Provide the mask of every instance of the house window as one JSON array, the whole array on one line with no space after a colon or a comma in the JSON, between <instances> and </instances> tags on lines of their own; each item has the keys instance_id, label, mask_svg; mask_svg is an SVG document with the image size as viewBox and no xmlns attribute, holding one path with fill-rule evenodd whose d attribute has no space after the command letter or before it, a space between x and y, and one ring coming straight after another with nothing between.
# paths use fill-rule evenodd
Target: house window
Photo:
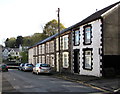
<instances>
[{"instance_id":1,"label":"house window","mask_svg":"<svg viewBox=\"0 0 120 94\"><path fill-rule=\"evenodd\" d=\"M35 52L36 50L35 55L37 55L37 47L35 47Z\"/></svg>"},{"instance_id":2,"label":"house window","mask_svg":"<svg viewBox=\"0 0 120 94\"><path fill-rule=\"evenodd\" d=\"M91 27L92 29L91 25L87 25L89 26L85 26L84 29L84 44L87 45L91 44L92 33L91 35L92 32L91 29L92 31Z\"/></svg>"},{"instance_id":3,"label":"house window","mask_svg":"<svg viewBox=\"0 0 120 94\"><path fill-rule=\"evenodd\" d=\"M60 50L59 49L59 42L57 37L56 39L56 51Z\"/></svg>"},{"instance_id":4,"label":"house window","mask_svg":"<svg viewBox=\"0 0 120 94\"><path fill-rule=\"evenodd\" d=\"M54 41L51 41L50 44L50 49L49 47L50 51L50 52L54 52Z\"/></svg>"},{"instance_id":5,"label":"house window","mask_svg":"<svg viewBox=\"0 0 120 94\"><path fill-rule=\"evenodd\" d=\"M46 53L48 53L48 43L46 43Z\"/></svg>"},{"instance_id":6,"label":"house window","mask_svg":"<svg viewBox=\"0 0 120 94\"><path fill-rule=\"evenodd\" d=\"M52 52L54 52L54 41L52 41L51 53Z\"/></svg>"},{"instance_id":7,"label":"house window","mask_svg":"<svg viewBox=\"0 0 120 94\"><path fill-rule=\"evenodd\" d=\"M79 45L80 41L80 39L79 30L75 30L77 31L74 31L74 44L75 46Z\"/></svg>"},{"instance_id":8,"label":"house window","mask_svg":"<svg viewBox=\"0 0 120 94\"><path fill-rule=\"evenodd\" d=\"M68 35L67 35L65 36L64 37L64 42L63 40L64 44L63 43L64 47L63 45L65 51L66 48L67 50L68 48Z\"/></svg>"},{"instance_id":9,"label":"house window","mask_svg":"<svg viewBox=\"0 0 120 94\"><path fill-rule=\"evenodd\" d=\"M42 63L45 63L45 56L42 56Z\"/></svg>"},{"instance_id":10,"label":"house window","mask_svg":"<svg viewBox=\"0 0 120 94\"><path fill-rule=\"evenodd\" d=\"M45 52L45 46L46 45L42 44L42 54L46 53Z\"/></svg>"},{"instance_id":11,"label":"house window","mask_svg":"<svg viewBox=\"0 0 120 94\"><path fill-rule=\"evenodd\" d=\"M39 54L41 54L41 45L39 45Z\"/></svg>"},{"instance_id":12,"label":"house window","mask_svg":"<svg viewBox=\"0 0 120 94\"><path fill-rule=\"evenodd\" d=\"M53 68L55 64L54 63L54 55L51 55L50 58L51 65Z\"/></svg>"},{"instance_id":13,"label":"house window","mask_svg":"<svg viewBox=\"0 0 120 94\"><path fill-rule=\"evenodd\" d=\"M49 61L49 55L47 55L46 58L46 64L50 64Z\"/></svg>"},{"instance_id":14,"label":"house window","mask_svg":"<svg viewBox=\"0 0 120 94\"><path fill-rule=\"evenodd\" d=\"M41 63L41 59L42 60L40 55L39 58L39 63Z\"/></svg>"},{"instance_id":15,"label":"house window","mask_svg":"<svg viewBox=\"0 0 120 94\"><path fill-rule=\"evenodd\" d=\"M84 69L92 70L92 49L85 49L84 52Z\"/></svg>"},{"instance_id":16,"label":"house window","mask_svg":"<svg viewBox=\"0 0 120 94\"><path fill-rule=\"evenodd\" d=\"M68 52L64 52L63 55L63 66L64 68L68 68L69 64L68 63Z\"/></svg>"},{"instance_id":17,"label":"house window","mask_svg":"<svg viewBox=\"0 0 120 94\"><path fill-rule=\"evenodd\" d=\"M56 53L56 67L58 73L59 71L59 53Z\"/></svg>"}]
</instances>

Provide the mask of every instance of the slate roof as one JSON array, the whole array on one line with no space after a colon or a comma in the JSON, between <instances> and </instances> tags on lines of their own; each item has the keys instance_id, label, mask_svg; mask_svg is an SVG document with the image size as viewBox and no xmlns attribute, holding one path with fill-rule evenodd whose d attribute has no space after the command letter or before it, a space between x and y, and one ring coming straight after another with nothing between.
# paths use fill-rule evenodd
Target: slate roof
<instances>
[{"instance_id":1,"label":"slate roof","mask_svg":"<svg viewBox=\"0 0 120 94\"><path fill-rule=\"evenodd\" d=\"M102 13L103 14L115 6L120 3L120 1L118 2L113 4L98 11L94 13L85 19L78 23L72 26L72 28L75 27L79 27L77 26L83 25L87 23L95 20L101 17Z\"/></svg>"},{"instance_id":2,"label":"slate roof","mask_svg":"<svg viewBox=\"0 0 120 94\"><path fill-rule=\"evenodd\" d=\"M68 31L74 29L72 28L77 28L77 27L85 24L100 18L102 17L100 16L115 6L120 3L120 1L118 2L113 4L98 11L89 16L80 22L65 29L60 32L60 34L61 34ZM29 47L31 48L38 45L48 41L58 36L59 34L58 33L45 39L41 41L34 45L35 46Z\"/></svg>"},{"instance_id":3,"label":"slate roof","mask_svg":"<svg viewBox=\"0 0 120 94\"><path fill-rule=\"evenodd\" d=\"M16 52L19 52L19 48L14 48L4 47L2 51L6 50L4 49L8 50L9 53L12 49Z\"/></svg>"}]
</instances>

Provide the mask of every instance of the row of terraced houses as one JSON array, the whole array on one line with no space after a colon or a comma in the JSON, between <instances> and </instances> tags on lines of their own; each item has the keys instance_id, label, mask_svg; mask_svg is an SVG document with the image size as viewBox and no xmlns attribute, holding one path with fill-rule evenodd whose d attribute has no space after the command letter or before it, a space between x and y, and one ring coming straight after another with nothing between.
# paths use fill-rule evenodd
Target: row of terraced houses
<instances>
[{"instance_id":1,"label":"row of terraced houses","mask_svg":"<svg viewBox=\"0 0 120 94\"><path fill-rule=\"evenodd\" d=\"M107 74L107 70L108 70L116 74L120 73L120 18L120 1L116 3L111 5L105 8L94 13L82 21L63 30L59 33L49 37L44 40L43 40L29 48L29 63L31 63L35 65L37 63L46 63L51 65L56 72L69 73L71 73L81 75L89 75L94 76L101 77ZM60 57L59 54L59 45L58 38L60 35ZM60 59L60 63L59 65L59 61Z\"/></svg>"}]
</instances>

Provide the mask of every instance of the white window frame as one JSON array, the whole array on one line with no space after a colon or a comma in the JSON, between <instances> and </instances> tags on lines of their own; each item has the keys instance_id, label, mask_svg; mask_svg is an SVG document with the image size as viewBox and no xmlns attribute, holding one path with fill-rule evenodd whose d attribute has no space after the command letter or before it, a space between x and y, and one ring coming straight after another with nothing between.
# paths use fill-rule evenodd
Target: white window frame
<instances>
[{"instance_id":1,"label":"white window frame","mask_svg":"<svg viewBox=\"0 0 120 94\"><path fill-rule=\"evenodd\" d=\"M86 45L90 45L92 41L92 29L91 25L88 25L84 27L84 44Z\"/></svg>"},{"instance_id":2,"label":"white window frame","mask_svg":"<svg viewBox=\"0 0 120 94\"><path fill-rule=\"evenodd\" d=\"M54 55L51 55L50 58L51 66L54 67L55 66L54 61Z\"/></svg>"},{"instance_id":3,"label":"white window frame","mask_svg":"<svg viewBox=\"0 0 120 94\"><path fill-rule=\"evenodd\" d=\"M63 68L68 68L69 66L69 62L68 64L69 60L69 55L68 57L69 53L67 52L63 52ZM66 54L66 58L65 56ZM65 63L65 61L66 61L66 62Z\"/></svg>"},{"instance_id":4,"label":"white window frame","mask_svg":"<svg viewBox=\"0 0 120 94\"><path fill-rule=\"evenodd\" d=\"M92 51L90 50L85 50L84 53L84 69L92 70Z\"/></svg>"},{"instance_id":5,"label":"white window frame","mask_svg":"<svg viewBox=\"0 0 120 94\"><path fill-rule=\"evenodd\" d=\"M50 44L50 52L54 52L54 41L51 41Z\"/></svg>"},{"instance_id":6,"label":"white window frame","mask_svg":"<svg viewBox=\"0 0 120 94\"><path fill-rule=\"evenodd\" d=\"M42 63L45 63L45 56L42 56Z\"/></svg>"},{"instance_id":7,"label":"white window frame","mask_svg":"<svg viewBox=\"0 0 120 94\"><path fill-rule=\"evenodd\" d=\"M41 45L39 45L39 54L41 54Z\"/></svg>"},{"instance_id":8,"label":"white window frame","mask_svg":"<svg viewBox=\"0 0 120 94\"><path fill-rule=\"evenodd\" d=\"M66 36L63 36L63 50L69 49L68 48L68 35L64 35Z\"/></svg>"},{"instance_id":9,"label":"white window frame","mask_svg":"<svg viewBox=\"0 0 120 94\"><path fill-rule=\"evenodd\" d=\"M46 64L50 64L49 60L50 56L48 54L46 57Z\"/></svg>"},{"instance_id":10,"label":"white window frame","mask_svg":"<svg viewBox=\"0 0 120 94\"><path fill-rule=\"evenodd\" d=\"M79 35L80 31L81 30L75 30L74 33L74 45L77 46L80 44L80 33Z\"/></svg>"},{"instance_id":11,"label":"white window frame","mask_svg":"<svg viewBox=\"0 0 120 94\"><path fill-rule=\"evenodd\" d=\"M56 53L56 64L57 72L59 72L59 53Z\"/></svg>"},{"instance_id":12,"label":"white window frame","mask_svg":"<svg viewBox=\"0 0 120 94\"><path fill-rule=\"evenodd\" d=\"M41 63L41 56L39 56L39 63Z\"/></svg>"},{"instance_id":13,"label":"white window frame","mask_svg":"<svg viewBox=\"0 0 120 94\"><path fill-rule=\"evenodd\" d=\"M42 44L42 54L45 54L45 46L46 45Z\"/></svg>"},{"instance_id":14,"label":"white window frame","mask_svg":"<svg viewBox=\"0 0 120 94\"><path fill-rule=\"evenodd\" d=\"M57 37L56 39L56 51L60 50L59 49L59 42Z\"/></svg>"}]
</instances>

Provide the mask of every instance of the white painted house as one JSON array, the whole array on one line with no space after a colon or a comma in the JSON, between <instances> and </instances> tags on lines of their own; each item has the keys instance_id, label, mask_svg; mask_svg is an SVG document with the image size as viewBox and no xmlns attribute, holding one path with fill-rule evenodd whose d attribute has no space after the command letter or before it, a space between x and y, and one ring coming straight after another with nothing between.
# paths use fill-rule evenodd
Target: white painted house
<instances>
[{"instance_id":1,"label":"white painted house","mask_svg":"<svg viewBox=\"0 0 120 94\"><path fill-rule=\"evenodd\" d=\"M56 72L70 73L80 75L84 75L101 77L107 75L111 73L120 74L120 24L120 2L116 2L118 3L113 4L94 13L85 19L78 23L61 31L60 34L56 34L47 38L46 39L41 41L33 46L29 48L29 63L33 63L34 64L42 62L45 63L53 64L54 67ZM59 52L58 40L58 36L60 36L60 50ZM54 51L52 52L51 53L53 47ZM117 61L119 62L114 62Z\"/></svg>"},{"instance_id":2,"label":"white painted house","mask_svg":"<svg viewBox=\"0 0 120 94\"><path fill-rule=\"evenodd\" d=\"M14 58L9 61L16 61L16 58L13 57L21 58L19 57L21 57L20 54L19 48L8 48L4 47L2 51L2 56L4 60L6 60L11 57Z\"/></svg>"},{"instance_id":3,"label":"white painted house","mask_svg":"<svg viewBox=\"0 0 120 94\"><path fill-rule=\"evenodd\" d=\"M106 75L110 73L110 70L113 74L115 72L116 74L119 73L120 69L120 63L114 62L115 60L119 62L120 54L120 44L119 46L120 38L120 19L119 21L120 15L120 2L118 2L116 3L111 5L103 9L96 12L88 17L82 21L76 24L72 27L73 34L73 73L77 73L81 75L90 75L100 77L104 75Z\"/></svg>"},{"instance_id":4,"label":"white painted house","mask_svg":"<svg viewBox=\"0 0 120 94\"><path fill-rule=\"evenodd\" d=\"M102 59L102 56L100 55L102 48L101 42L102 44L101 38L102 38L101 36L102 32L101 30L102 26L101 28L102 23L101 19L98 19L96 20L80 26L77 28L79 29L73 30L73 40L74 38L73 45L73 59L74 73L77 73L81 75L87 75L102 76L101 72L100 74L101 67L100 69L100 65L102 65L102 62L99 60ZM77 68L79 69L76 69Z\"/></svg>"}]
</instances>

